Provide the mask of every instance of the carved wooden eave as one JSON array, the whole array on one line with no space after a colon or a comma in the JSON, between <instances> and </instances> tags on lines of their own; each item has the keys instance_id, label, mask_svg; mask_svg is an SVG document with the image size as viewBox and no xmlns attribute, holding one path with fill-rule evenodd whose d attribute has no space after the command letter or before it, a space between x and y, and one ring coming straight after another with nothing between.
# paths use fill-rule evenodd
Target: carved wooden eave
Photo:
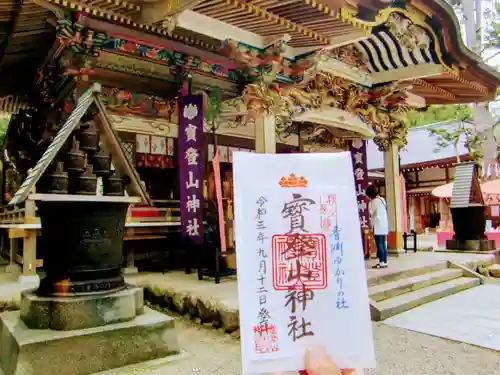
<instances>
[{"instance_id":1,"label":"carved wooden eave","mask_svg":"<svg viewBox=\"0 0 500 375\"><path fill-rule=\"evenodd\" d=\"M421 105L414 96L406 94L411 87L399 87L395 85L386 86L371 90L340 77L318 72L306 84L289 86L281 88L276 85L267 85L263 82L248 85L243 94L243 100L246 106L249 118L255 118L263 113L274 114L277 119L277 130L286 132L288 128L292 125L292 121L315 121L331 129L343 127L341 121L327 120L327 115L320 113L335 109L345 111L352 115L361 117L368 127L361 128L354 122L350 122L351 129L358 128L358 134L368 138L373 136L381 149L387 149L392 142L401 146L406 144L407 129L403 122L406 112L410 107L410 103Z\"/></svg>"},{"instance_id":2,"label":"carved wooden eave","mask_svg":"<svg viewBox=\"0 0 500 375\"><path fill-rule=\"evenodd\" d=\"M265 74L282 83L300 83L309 78L314 71L321 71L337 75L366 86L396 81L411 80L439 76L449 71L441 57L441 50L432 33L427 28L416 24L406 16L407 12L398 8L389 8L382 11L373 22L364 22L373 29L371 34L341 46L327 46L301 54L289 46L291 41L281 37L272 45L265 45L262 49L236 40L228 39L224 41L224 53L247 67L254 75ZM454 100L453 93L444 96ZM351 17L355 17L356 12L352 11ZM291 35L286 35L289 40Z\"/></svg>"},{"instance_id":3,"label":"carved wooden eave","mask_svg":"<svg viewBox=\"0 0 500 375\"><path fill-rule=\"evenodd\" d=\"M302 0L284 3L280 0L257 0L250 2L238 0L206 0L196 2L188 1L190 10L184 5L181 12L170 10L169 15L177 15L177 29L184 29L219 40L230 38L261 48L264 44L255 40L276 35L290 34L293 40L290 47L305 47L329 45L331 41L342 40L347 33L351 39L365 35L370 30L357 22L355 17L343 16L343 7L357 11L357 2L333 4L329 6L321 2ZM140 11L130 14L134 22L152 25L158 24L169 5L175 3L179 6L180 2L170 1L156 1Z\"/></svg>"},{"instance_id":4,"label":"carved wooden eave","mask_svg":"<svg viewBox=\"0 0 500 375\"><path fill-rule=\"evenodd\" d=\"M318 63L325 72L339 72L344 77L367 86L395 81L407 80L413 84L412 93L426 97L428 103L447 103L475 101L479 98L486 99L492 95L492 86L497 84L484 80L476 83L478 77L449 64L450 47L443 43L424 11L417 7L418 0L407 2L405 8L384 8L388 3L373 0L344 2L342 7L309 1L280 4L278 0L245 2L237 0L186 1L181 8L169 9L169 4L181 4L176 2L154 2L163 9L159 14L164 14L166 9L176 16L177 24L170 37L186 43L198 43L201 47L216 51L226 39L231 39L258 49L265 49L273 38L289 37L282 55L282 76L291 80L278 80L282 82L301 82L292 71L302 64L313 64L304 70L302 79L307 79ZM67 3L60 0L38 0L76 10L85 10L89 17L96 16L151 34L170 35L170 29L160 24L140 23L138 19L145 6L124 0L119 8L102 3L92 7L77 3ZM350 45L365 55L365 66L355 66L331 55L328 60L321 60L325 55L308 58L308 54ZM279 63L275 61L270 65L272 70L279 70ZM402 58L395 51L403 46ZM371 9L371 15L366 14L365 9ZM370 59L370 55L376 55L378 59ZM154 3L148 3L145 8L150 7ZM366 73L366 67L369 71L370 79Z\"/></svg>"},{"instance_id":5,"label":"carved wooden eave","mask_svg":"<svg viewBox=\"0 0 500 375\"><path fill-rule=\"evenodd\" d=\"M481 87L485 88L481 99L475 94L474 102L488 101L496 98L496 91L500 84L500 73L492 67L483 62L481 57L469 49L465 44L461 35L461 27L453 9L445 0L435 0L431 2L420 0L411 0L411 6L415 12L419 12L427 17L428 23L437 36L439 41L447 53L447 59L449 64L455 67L456 72L463 80L463 85L468 84L475 87L476 91ZM464 94L467 90L463 88Z\"/></svg>"},{"instance_id":6,"label":"carved wooden eave","mask_svg":"<svg viewBox=\"0 0 500 375\"><path fill-rule=\"evenodd\" d=\"M460 34L458 22L450 6L443 0L424 1L420 0L411 0L406 2L405 8L388 8L383 10L371 21L366 21L365 24L372 27L374 31L368 40L353 43L367 52L373 56L369 59L369 67L374 80L378 74L394 80L407 81L413 85L412 92L426 98L427 103L432 104L465 103L491 100L496 94L496 90L500 85L500 74L480 62L480 58L465 47ZM396 41L403 53L404 63L410 62L406 69L392 69L393 61L387 61L383 54L390 56L391 49L381 48L381 42L388 41L386 33ZM410 61L404 55L410 53ZM412 61L414 66L409 70ZM419 58L421 52L424 59Z\"/></svg>"},{"instance_id":7,"label":"carved wooden eave","mask_svg":"<svg viewBox=\"0 0 500 375\"><path fill-rule=\"evenodd\" d=\"M372 127L364 121L360 116L334 107L317 110L312 110L295 116L294 121L304 123L312 123L322 125L326 128L331 129L342 129L353 133L364 139L373 139L376 135Z\"/></svg>"}]
</instances>

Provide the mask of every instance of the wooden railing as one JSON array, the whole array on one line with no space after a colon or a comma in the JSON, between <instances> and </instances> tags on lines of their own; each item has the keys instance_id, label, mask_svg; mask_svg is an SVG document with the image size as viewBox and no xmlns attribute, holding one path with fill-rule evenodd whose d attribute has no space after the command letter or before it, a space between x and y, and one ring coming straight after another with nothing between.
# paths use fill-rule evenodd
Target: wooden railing
<instances>
[{"instance_id":1,"label":"wooden railing","mask_svg":"<svg viewBox=\"0 0 500 375\"><path fill-rule=\"evenodd\" d=\"M40 219L37 215L36 200L28 199L23 203L17 206L10 206L0 207L0 228L8 231L10 246L2 246L2 252L11 259L9 268L14 269L19 263L22 267L22 277L36 277L36 267L43 267L43 259L37 259L37 238L41 229ZM178 201L159 202L165 207L136 207L132 206L129 210L127 219L125 240L139 240L164 238L167 232L174 232L180 230L180 210ZM133 254L127 258L127 265L134 263Z\"/></svg>"},{"instance_id":2,"label":"wooden railing","mask_svg":"<svg viewBox=\"0 0 500 375\"><path fill-rule=\"evenodd\" d=\"M41 228L40 219L36 216L37 210L36 202L28 198L23 204L12 206L8 206L0 208L0 229L7 229L10 243L8 253L4 247L2 249L10 259L10 264L8 269L13 269L19 263L22 267L21 283L25 279L36 278L36 268L43 266L43 261L37 258L36 249L37 251L37 235ZM22 240L22 246L19 245Z\"/></svg>"}]
</instances>

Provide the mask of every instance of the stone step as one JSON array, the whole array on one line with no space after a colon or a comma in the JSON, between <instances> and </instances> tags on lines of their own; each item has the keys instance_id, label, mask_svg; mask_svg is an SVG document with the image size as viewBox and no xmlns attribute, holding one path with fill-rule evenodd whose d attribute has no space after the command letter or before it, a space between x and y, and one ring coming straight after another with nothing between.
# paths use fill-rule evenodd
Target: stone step
<instances>
[{"instance_id":1,"label":"stone step","mask_svg":"<svg viewBox=\"0 0 500 375\"><path fill-rule=\"evenodd\" d=\"M414 291L436 284L461 277L464 272L460 269L454 269L450 268L433 272L398 280L391 282L378 285L369 288L368 292L371 299L378 302L410 292Z\"/></svg>"},{"instance_id":2,"label":"stone step","mask_svg":"<svg viewBox=\"0 0 500 375\"><path fill-rule=\"evenodd\" d=\"M395 315L419 306L459 292L476 286L480 284L480 278L473 278L461 277L451 280L430 286L419 290L407 293L379 302L372 303L371 307L372 313L372 320L378 321L383 320Z\"/></svg>"},{"instance_id":3,"label":"stone step","mask_svg":"<svg viewBox=\"0 0 500 375\"><path fill-rule=\"evenodd\" d=\"M385 274L386 270L376 270L380 271L381 275L368 278L368 288L373 286L391 282L398 280L421 275L441 270L448 268L448 265L446 261L442 261L434 264L429 264L422 266L418 267L394 272L386 273Z\"/></svg>"}]
</instances>

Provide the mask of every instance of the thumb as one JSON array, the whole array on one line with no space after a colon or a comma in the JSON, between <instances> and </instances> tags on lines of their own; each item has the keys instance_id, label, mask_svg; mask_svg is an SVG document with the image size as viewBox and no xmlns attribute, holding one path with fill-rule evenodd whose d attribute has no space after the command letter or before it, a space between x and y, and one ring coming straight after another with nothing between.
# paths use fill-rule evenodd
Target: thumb
<instances>
[{"instance_id":1,"label":"thumb","mask_svg":"<svg viewBox=\"0 0 500 375\"><path fill-rule=\"evenodd\" d=\"M333 361L323 347L319 347L306 352L305 361L306 369L309 375L341 375L341 371Z\"/></svg>"}]
</instances>

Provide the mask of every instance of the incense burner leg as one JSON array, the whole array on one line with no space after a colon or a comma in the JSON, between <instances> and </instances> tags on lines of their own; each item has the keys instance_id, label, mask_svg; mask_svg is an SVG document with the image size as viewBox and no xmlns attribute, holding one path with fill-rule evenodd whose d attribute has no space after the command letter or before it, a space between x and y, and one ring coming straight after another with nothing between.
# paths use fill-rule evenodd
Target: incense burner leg
<instances>
[{"instance_id":1,"label":"incense burner leg","mask_svg":"<svg viewBox=\"0 0 500 375\"><path fill-rule=\"evenodd\" d=\"M19 282L23 285L28 284L38 284L40 280L36 272L36 231L29 231L27 236L23 238L23 265L22 274L19 278Z\"/></svg>"},{"instance_id":2,"label":"incense burner leg","mask_svg":"<svg viewBox=\"0 0 500 375\"><path fill-rule=\"evenodd\" d=\"M135 274L138 273L138 269L135 265L135 256L133 246L129 245L128 247L127 245L126 258L126 268L122 268L122 273L125 275Z\"/></svg>"},{"instance_id":3,"label":"incense burner leg","mask_svg":"<svg viewBox=\"0 0 500 375\"><path fill-rule=\"evenodd\" d=\"M9 256L9 264L6 268L6 272L11 273L15 273L20 271L20 267L19 266L16 262L16 256L18 252L18 239L16 238L11 238L10 235L10 229L9 231L9 239L10 243Z\"/></svg>"}]
</instances>

